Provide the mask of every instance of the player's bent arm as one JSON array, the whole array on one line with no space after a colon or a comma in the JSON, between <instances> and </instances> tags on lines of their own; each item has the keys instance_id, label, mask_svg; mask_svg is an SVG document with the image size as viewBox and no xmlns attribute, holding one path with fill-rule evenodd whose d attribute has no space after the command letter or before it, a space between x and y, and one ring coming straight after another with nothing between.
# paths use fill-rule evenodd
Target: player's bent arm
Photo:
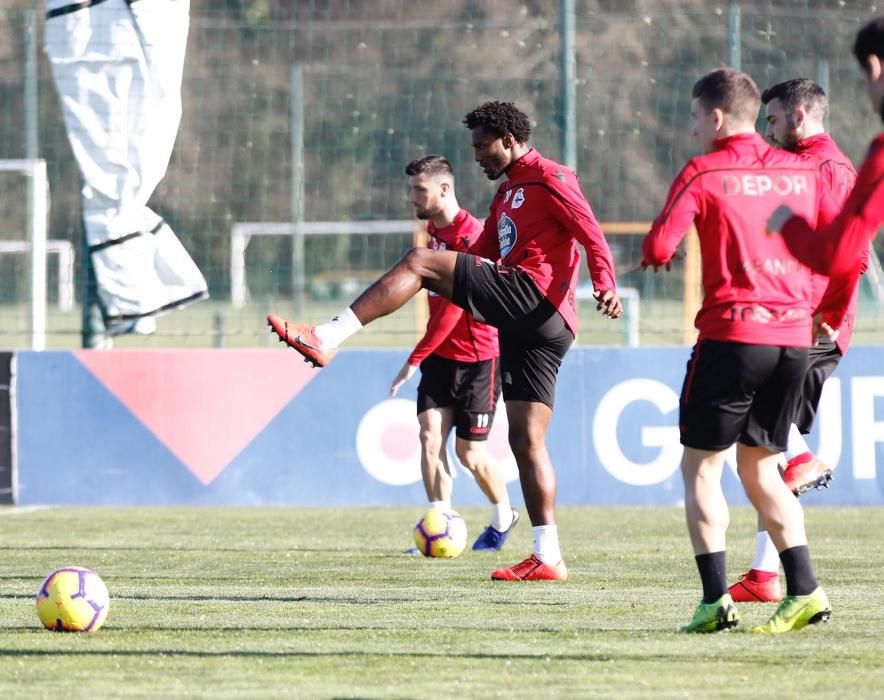
<instances>
[{"instance_id":1,"label":"player's bent arm","mask_svg":"<svg viewBox=\"0 0 884 700\"><path fill-rule=\"evenodd\" d=\"M548 212L587 250L587 264L593 285L596 290L616 290L616 278L614 262L608 243L588 202L579 189L576 182L571 186L561 183L556 177L547 177L545 182L548 199Z\"/></svg>"},{"instance_id":2,"label":"player's bent arm","mask_svg":"<svg viewBox=\"0 0 884 700\"><path fill-rule=\"evenodd\" d=\"M869 243L869 226L858 218L847 219L828 269L829 282L819 307L824 322L833 328L840 328L848 314L850 301L863 269L864 262L867 258Z\"/></svg>"},{"instance_id":3,"label":"player's bent arm","mask_svg":"<svg viewBox=\"0 0 884 700\"><path fill-rule=\"evenodd\" d=\"M871 163L879 166L872 173L868 163L864 163L857 186L851 194L844 209L825 233L835 244L828 271L829 283L819 308L825 322L833 328L840 328L848 312L851 297L866 263L870 244L884 220L884 176L876 176L878 171L884 171L884 164ZM880 159L880 154L876 154L876 160Z\"/></svg>"},{"instance_id":4,"label":"player's bent arm","mask_svg":"<svg viewBox=\"0 0 884 700\"><path fill-rule=\"evenodd\" d=\"M693 162L689 162L672 183L666 202L659 216L654 221L651 229L642 244L642 267L651 266L655 268L669 264L675 255L678 245L687 233L701 209L702 187L700 181L700 174Z\"/></svg>"}]
</instances>

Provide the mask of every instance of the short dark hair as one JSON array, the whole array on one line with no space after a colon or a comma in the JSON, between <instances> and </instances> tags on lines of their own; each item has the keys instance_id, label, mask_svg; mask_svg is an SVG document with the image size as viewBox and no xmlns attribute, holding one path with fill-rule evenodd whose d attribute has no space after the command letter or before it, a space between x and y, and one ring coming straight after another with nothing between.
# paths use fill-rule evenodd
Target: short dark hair
<instances>
[{"instance_id":1,"label":"short dark hair","mask_svg":"<svg viewBox=\"0 0 884 700\"><path fill-rule=\"evenodd\" d=\"M868 59L872 54L884 59L884 16L880 16L865 24L857 33L853 49L854 54L862 69L867 72L868 70Z\"/></svg>"},{"instance_id":2,"label":"short dark hair","mask_svg":"<svg viewBox=\"0 0 884 700\"><path fill-rule=\"evenodd\" d=\"M774 85L764 90L761 96L762 103L766 105L773 99L779 99L787 113L794 112L798 107L802 108L819 120L825 119L828 109L828 101L824 89L812 80L800 78L785 81Z\"/></svg>"},{"instance_id":3,"label":"short dark hair","mask_svg":"<svg viewBox=\"0 0 884 700\"><path fill-rule=\"evenodd\" d=\"M441 155L435 154L431 154L411 161L405 168L405 173L409 176L413 176L424 173L430 176L434 176L442 174L452 176L453 178L453 169L449 161Z\"/></svg>"},{"instance_id":4,"label":"short dark hair","mask_svg":"<svg viewBox=\"0 0 884 700\"><path fill-rule=\"evenodd\" d=\"M728 114L740 119L754 122L757 117L760 106L760 92L751 77L744 73L730 68L721 68L708 73L698 80L693 87L692 97L697 99L708 113L717 108Z\"/></svg>"},{"instance_id":5,"label":"short dark hair","mask_svg":"<svg viewBox=\"0 0 884 700\"><path fill-rule=\"evenodd\" d=\"M523 144L527 143L531 132L531 125L528 116L516 107L512 102L488 101L468 113L462 121L470 129L482 127L500 137L510 134L518 143Z\"/></svg>"}]
</instances>

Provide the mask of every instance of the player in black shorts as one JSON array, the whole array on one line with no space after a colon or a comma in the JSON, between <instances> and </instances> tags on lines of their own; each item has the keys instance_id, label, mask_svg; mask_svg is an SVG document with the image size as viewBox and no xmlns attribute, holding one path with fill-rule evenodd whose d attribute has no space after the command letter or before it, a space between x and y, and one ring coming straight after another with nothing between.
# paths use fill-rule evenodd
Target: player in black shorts
<instances>
[{"instance_id":1,"label":"player in black shorts","mask_svg":"<svg viewBox=\"0 0 884 700\"><path fill-rule=\"evenodd\" d=\"M579 247L584 247L598 312L611 319L622 315L612 254L573 170L546 158L528 145L532 125L528 116L511 103L493 101L482 104L464 117L476 162L491 181L505 176L493 199L475 255L414 248L333 320L318 326L289 322L271 313L267 319L273 333L315 365L324 367L344 340L375 319L399 309L422 288L449 299L500 330L502 391L507 410L510 446L517 461L525 504L532 524L533 550L528 558L512 566L492 571L492 580L563 580L568 577L559 542L556 515L556 478L545 440L552 415L556 372L578 329L575 292L581 258Z\"/></svg>"},{"instance_id":2,"label":"player in black shorts","mask_svg":"<svg viewBox=\"0 0 884 700\"><path fill-rule=\"evenodd\" d=\"M452 470L447 458L446 442L452 427L455 432L455 452L461 463L473 475L477 484L492 504L491 521L473 543L472 550L501 550L520 516L511 507L501 467L488 454L486 442L494 421L497 401L501 390L498 358L470 362L450 359L432 353L420 363L421 378L417 393L417 414L421 426L422 470L425 488L432 507L451 508ZM390 395L395 395L395 384Z\"/></svg>"},{"instance_id":3,"label":"player in black shorts","mask_svg":"<svg viewBox=\"0 0 884 700\"><path fill-rule=\"evenodd\" d=\"M680 630L696 634L731 629L739 623L739 614L728 588L726 574L726 534L729 522L728 507L721 484L726 450L736 442L738 471L743 487L775 544L785 572L788 595L767 623L753 628L756 633L778 634L827 620L832 608L813 571L801 508L779 473L779 454L785 450L806 370L812 331L811 279L808 269L793 257L781 239L767 234L767 222L772 212L785 204L816 221L820 208L818 167L795 154L771 147L754 129L762 98L750 76L730 68L708 72L693 86L691 112L694 133L704 154L691 159L673 181L666 203L643 244L643 267L669 266L683 237L694 223L699 235L703 273L704 302L694 321L699 333L686 373L680 400L680 425L686 520L703 593L691 621Z\"/></svg>"},{"instance_id":4,"label":"player in black shorts","mask_svg":"<svg viewBox=\"0 0 884 700\"><path fill-rule=\"evenodd\" d=\"M573 335L556 309L539 291L531 275L519 268L492 264L489 260L468 254L458 254L455 268L453 301L460 306L471 311L475 318L496 327L500 335L502 381L504 400L539 402L552 408L558 370L564 357L574 340Z\"/></svg>"},{"instance_id":5,"label":"player in black shorts","mask_svg":"<svg viewBox=\"0 0 884 700\"><path fill-rule=\"evenodd\" d=\"M826 131L825 122L828 112L828 99L823 89L811 80L797 78L775 84L762 93L767 125L764 136L775 146L800 155L818 167L822 189L818 227L825 227L839 214L855 184L856 172L852 163ZM827 486L832 477L832 469L815 455L803 437L811 431L825 381L831 375L850 344L858 299L858 289L851 300L850 313L836 342L823 335L810 350L808 370L801 391L801 399L793 426L790 430L787 451L783 456L783 481L798 496L811 489ZM784 596L779 574L780 560L775 546L759 517L753 563L729 589L734 602L780 602ZM818 307L827 284L827 277L813 273L811 280L812 306ZM863 266L868 266L868 255Z\"/></svg>"},{"instance_id":6,"label":"player in black shorts","mask_svg":"<svg viewBox=\"0 0 884 700\"><path fill-rule=\"evenodd\" d=\"M448 459L447 442L453 426L456 432L455 449L458 459L471 474L492 505L491 521L473 544L473 550L500 550L517 522L520 515L512 509L501 469L489 456L485 443L492 425L500 389L498 332L495 328L478 322L467 312L437 294L429 297L429 318L425 332L391 384L390 395L395 396L399 389L421 367L421 380L418 389L417 411L420 430L422 479L431 506L450 510L454 474ZM447 159L435 154L411 161L406 168L410 200L417 218L427 221L428 249L468 251L481 234L484 224L459 206L455 194L453 171ZM409 553L419 554L418 548L410 548Z\"/></svg>"}]
</instances>

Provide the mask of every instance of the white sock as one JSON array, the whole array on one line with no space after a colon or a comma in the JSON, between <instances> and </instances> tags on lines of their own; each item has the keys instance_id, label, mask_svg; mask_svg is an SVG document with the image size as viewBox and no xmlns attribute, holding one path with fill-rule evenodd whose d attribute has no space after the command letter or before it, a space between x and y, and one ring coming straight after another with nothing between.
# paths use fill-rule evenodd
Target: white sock
<instances>
[{"instance_id":1,"label":"white sock","mask_svg":"<svg viewBox=\"0 0 884 700\"><path fill-rule=\"evenodd\" d=\"M796 425L792 424L789 431L787 447L787 457L790 458L807 452L811 452L810 448L802 435Z\"/></svg>"},{"instance_id":2,"label":"white sock","mask_svg":"<svg viewBox=\"0 0 884 700\"><path fill-rule=\"evenodd\" d=\"M779 555L769 535L766 531L758 531L756 535L756 548L755 557L752 564L752 569L773 573L778 573L780 564Z\"/></svg>"},{"instance_id":3,"label":"white sock","mask_svg":"<svg viewBox=\"0 0 884 700\"><path fill-rule=\"evenodd\" d=\"M556 564L562 560L557 531L557 525L532 526L532 532L534 543L533 553L545 563L552 565Z\"/></svg>"},{"instance_id":4,"label":"white sock","mask_svg":"<svg viewBox=\"0 0 884 700\"><path fill-rule=\"evenodd\" d=\"M430 501L430 508L437 508L446 511L451 511L451 500L440 500L438 501Z\"/></svg>"},{"instance_id":5,"label":"white sock","mask_svg":"<svg viewBox=\"0 0 884 700\"><path fill-rule=\"evenodd\" d=\"M334 350L349 337L359 331L363 326L349 306L330 321L316 327L315 332L321 343L321 350Z\"/></svg>"},{"instance_id":6,"label":"white sock","mask_svg":"<svg viewBox=\"0 0 884 700\"><path fill-rule=\"evenodd\" d=\"M511 526L513 518L513 511L507 494L503 497L498 503L492 505L491 526L499 532L504 532Z\"/></svg>"}]
</instances>

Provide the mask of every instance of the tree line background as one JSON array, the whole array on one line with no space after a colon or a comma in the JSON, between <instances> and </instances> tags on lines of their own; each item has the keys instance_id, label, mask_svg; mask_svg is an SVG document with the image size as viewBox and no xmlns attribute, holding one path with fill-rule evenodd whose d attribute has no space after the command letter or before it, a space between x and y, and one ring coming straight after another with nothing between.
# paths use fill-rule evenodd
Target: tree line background
<instances>
[{"instance_id":1,"label":"tree line background","mask_svg":"<svg viewBox=\"0 0 884 700\"><path fill-rule=\"evenodd\" d=\"M183 91L184 114L172 162L151 204L169 220L206 274L216 299L228 295L229 226L236 221L287 221L291 219L291 70L296 63L303 70L305 220L409 219L403 168L409 160L429 152L444 153L455 165L460 203L483 217L496 184L487 181L473 162L463 115L485 99L513 100L534 122L533 142L547 157L561 158L560 0L438 0L431 4L384 0L193 0ZM671 178L695 150L689 130L690 88L702 73L728 63L728 2L576 0L577 173L600 221L651 220L663 203ZM793 77L816 78L822 61L827 63L831 104L830 132L857 163L881 123L870 111L850 49L856 29L874 14L874 3L806 0L739 2L741 65L763 87ZM43 18L37 16L39 156L48 160L52 195L50 237L80 241L78 178L42 46ZM0 14L0 158L24 157L25 20L32 1L6 0ZM254 283L285 295L291 258L283 242L250 252ZM22 237L22 183L6 176L0 182L0 209L8 238ZM375 266L384 262L348 259L340 244L316 241L308 251L308 274L348 265ZM618 264L627 271L638 241L617 245Z\"/></svg>"}]
</instances>

